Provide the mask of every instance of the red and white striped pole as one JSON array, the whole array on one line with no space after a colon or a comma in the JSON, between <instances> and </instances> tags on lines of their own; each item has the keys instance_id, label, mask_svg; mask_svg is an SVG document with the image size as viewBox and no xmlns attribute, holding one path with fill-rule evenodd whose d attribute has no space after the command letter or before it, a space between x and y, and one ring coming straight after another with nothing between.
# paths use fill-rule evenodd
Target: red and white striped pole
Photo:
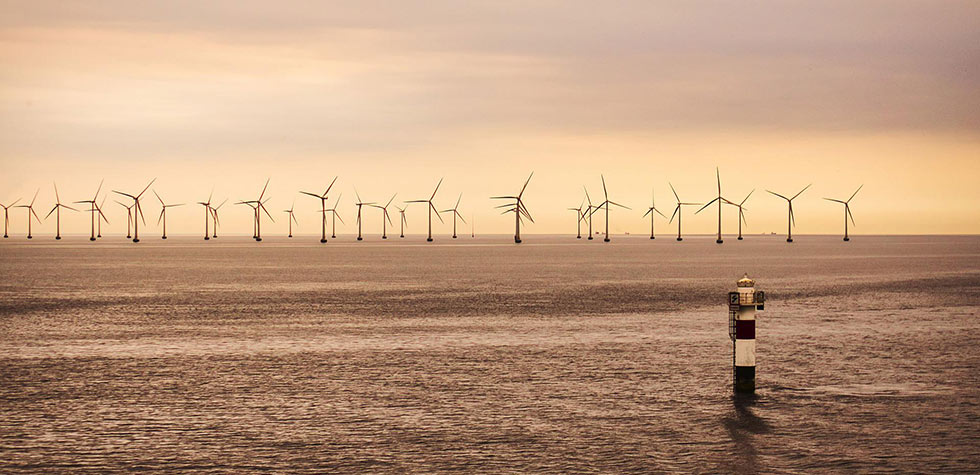
<instances>
[{"instance_id":1,"label":"red and white striped pole","mask_svg":"<svg viewBox=\"0 0 980 475\"><path fill-rule=\"evenodd\" d=\"M735 393L750 394L755 392L756 360L756 347L755 336L756 310L764 310L765 292L755 290L753 280L746 275L737 282L737 292L729 292L729 331L733 344L733 384Z\"/></svg>"}]
</instances>

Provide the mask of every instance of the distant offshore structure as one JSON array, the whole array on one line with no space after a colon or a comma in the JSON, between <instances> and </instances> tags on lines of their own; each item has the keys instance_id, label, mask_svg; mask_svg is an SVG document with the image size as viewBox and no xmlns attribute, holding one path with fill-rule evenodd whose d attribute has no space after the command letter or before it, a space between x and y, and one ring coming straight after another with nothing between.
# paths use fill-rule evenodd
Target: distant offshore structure
<instances>
[{"instance_id":1,"label":"distant offshore structure","mask_svg":"<svg viewBox=\"0 0 980 475\"><path fill-rule=\"evenodd\" d=\"M700 206L695 215L716 204L718 216L716 244L723 244L723 205L737 207L738 241L743 240L743 224L747 225L745 204L756 189L751 190L738 204L722 195L720 168L716 167L716 180L717 194L705 204L682 201L672 183L667 182L677 202L669 220L655 205L655 192L651 198L651 203L640 218L650 217L650 239L656 239L655 224L657 214L671 222L677 220L677 241L683 241L682 212L684 206ZM587 240L593 240L594 235L604 234L603 242L610 243L610 207L615 206L628 210L633 208L611 200L604 175L599 174L604 200L597 204L592 202L587 186L583 186L584 197L578 208L566 208L576 214L575 239L582 239L583 224L588 224ZM494 208L515 214L514 243L522 243L522 224L535 223L524 201L524 195L534 174L531 172L517 195L491 196L492 200L510 201ZM453 239L457 238L457 220L467 223L459 209L463 193L460 193L454 207L440 211L434 201L444 179L440 178L429 198L403 201L407 205L413 203L425 203L428 216L427 242L433 242L432 215L445 225L441 213L453 213ZM146 191L157 181L155 177L136 195L114 190L112 192L131 199L131 205L116 201L127 210L127 237L135 243L139 243L139 222L145 223L141 200ZM335 176L322 194L305 191L297 192L320 200L321 228L320 243L327 243L327 212L332 214L331 238L336 238L336 220L346 225L339 210L340 193L331 208L326 207L330 192L339 178ZM274 219L265 206L271 198L266 196L271 179L267 179L257 199L239 201L235 204L247 205L253 212L253 240L262 242L261 225L263 212L274 224ZM91 242L101 237L101 221L109 222L102 207L107 196L99 197L105 180L102 180L92 198L73 202L88 204L90 208L82 211L91 212ZM389 209L398 193L394 193L384 206L362 200L355 190L356 206L357 241L363 240L362 227L362 208L366 205L382 210L382 228L381 239L387 239L387 225L393 225ZM27 208L27 239L33 239L32 221L42 222L34 208L40 189L38 189L30 203L18 205L20 197L7 205L0 203L4 211L4 238L8 238L11 221L9 207ZM217 206L212 206L213 189L205 201L199 201L205 212L204 241L217 237L217 229L220 223L218 211L228 200L224 200ZM771 194L786 201L788 206L786 242L793 243L792 231L795 226L793 202L813 185L809 184L791 197L767 190ZM850 204L864 185L860 185L847 200L824 198L826 200L844 205L844 242L850 241L849 226L855 224ZM157 224L162 226L162 239L167 239L166 221L169 208L182 206L183 203L169 204L153 189L161 207ZM60 212L62 208L79 211L62 203L55 184L55 204L45 218L55 213L57 218L55 240L61 240ZM293 238L293 225L299 223L294 214L295 200L287 211L287 237ZM400 238L404 238L407 225L406 207L396 206L400 215ZM604 233L593 229L593 215L604 210ZM471 237L475 237L475 230L471 224Z\"/></svg>"}]
</instances>

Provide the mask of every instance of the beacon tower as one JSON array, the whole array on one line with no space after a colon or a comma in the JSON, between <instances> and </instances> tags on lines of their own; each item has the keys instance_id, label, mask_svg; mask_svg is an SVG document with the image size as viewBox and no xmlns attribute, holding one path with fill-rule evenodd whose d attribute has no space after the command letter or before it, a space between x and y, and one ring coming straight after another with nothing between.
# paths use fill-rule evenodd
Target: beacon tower
<instances>
[{"instance_id":1,"label":"beacon tower","mask_svg":"<svg viewBox=\"0 0 980 475\"><path fill-rule=\"evenodd\" d=\"M751 394L755 392L756 360L756 347L755 336L756 310L764 310L765 292L755 290L754 282L746 275L737 282L737 291L729 293L729 331L730 337L733 342L733 385L735 394Z\"/></svg>"}]
</instances>

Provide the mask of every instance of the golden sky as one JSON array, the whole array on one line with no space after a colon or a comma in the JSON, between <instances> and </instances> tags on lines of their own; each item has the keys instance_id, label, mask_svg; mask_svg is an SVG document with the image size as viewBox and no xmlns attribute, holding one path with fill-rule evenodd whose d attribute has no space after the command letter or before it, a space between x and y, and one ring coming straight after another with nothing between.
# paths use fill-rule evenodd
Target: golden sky
<instances>
[{"instance_id":1,"label":"golden sky","mask_svg":"<svg viewBox=\"0 0 980 475\"><path fill-rule=\"evenodd\" d=\"M526 229L532 233L574 232L574 214L565 208L579 206L585 184L595 200L601 193L600 172L610 186L610 198L634 209L613 211L612 232L648 233L650 220L641 218L655 187L658 207L669 217L674 199L666 183L672 182L685 202L712 199L715 167L720 167L726 197L739 201L750 191L747 232L786 232L785 203L763 191L791 194L811 182L813 186L794 205L799 233L840 233L843 209L821 197L847 198L862 182L865 186L853 203L857 233L979 233L980 224L980 1L764 2L406 1L392 2L202 1L1 2L0 1L0 203L29 197L40 187L39 212L46 214L54 199L52 182L57 180L63 201L88 199L103 176L109 188L136 191L157 176L156 190L169 201L191 203L205 199L213 186L217 199L254 199L269 176L276 232L285 227L283 210L296 200L300 233L318 233L317 201L296 192L321 190L337 174L348 232L352 231L354 186L366 202L426 198L439 177L446 177L436 205L448 209L462 191L461 211L484 233L511 233L512 218L495 214L489 195L516 193L529 172L535 171L525 201L536 221ZM168 229L175 234L200 232L203 211L196 205L171 210ZM222 217L225 233L250 234L250 210L228 206ZM685 233L714 233L716 214L685 215ZM63 232L87 232L88 215L63 215ZM424 231L424 207L409 210L409 231ZM380 212L372 209L365 218L365 232L380 231ZM125 227L125 211L113 204L111 230ZM725 232L736 231L735 214L726 208ZM23 212L15 212L12 231L23 233ZM147 217L156 222L157 203L146 201ZM665 235L675 228L662 220L656 224ZM53 232L53 219L37 229Z\"/></svg>"}]
</instances>

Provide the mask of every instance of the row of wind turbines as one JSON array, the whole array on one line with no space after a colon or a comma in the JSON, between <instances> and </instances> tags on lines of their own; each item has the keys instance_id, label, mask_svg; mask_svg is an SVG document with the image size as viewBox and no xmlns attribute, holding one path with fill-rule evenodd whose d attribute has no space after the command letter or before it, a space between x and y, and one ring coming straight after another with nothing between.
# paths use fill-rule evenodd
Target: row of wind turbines
<instances>
[{"instance_id":1,"label":"row of wind turbines","mask_svg":"<svg viewBox=\"0 0 980 475\"><path fill-rule=\"evenodd\" d=\"M725 205L736 207L738 211L738 240L742 240L742 225L747 223L744 206L755 190L751 191L738 203L723 196L720 175L720 170L716 169L718 195L706 203L683 202L673 185L668 183L677 202L668 223L677 219L677 241L683 241L681 221L684 206L702 206L694 214L698 214L713 205L717 205L718 219L717 243L722 244L722 210ZM577 239L581 239L583 222L588 224L588 240L593 240L593 216L598 212L604 212L604 242L610 242L609 226L611 207L632 209L610 199L604 176L600 175L604 199L597 204L593 203L587 188L583 186L584 198L578 208L567 208L576 212ZM109 223L103 209L108 193L100 199L104 179L91 199L75 201L71 204L87 204L89 209L79 210L61 202L56 183L54 187L56 202L45 218L56 215L56 239L60 241L60 214L62 209L91 213L91 242L102 237L101 226L103 221ZM427 241L432 242L432 215L444 223L441 214L450 213L453 219L453 239L457 238L457 221L466 222L459 210L462 193L452 208L439 210L433 202L444 180L440 179L429 198L404 201L404 206L394 205L400 216L400 237L404 238L407 224L406 209L410 203L425 203L428 215ZM534 221L523 200L523 196L533 176L532 172L516 195L494 196L489 199L506 201L495 207L504 214L515 213L515 243L521 243L521 227L525 220ZM138 194L112 190L116 194L125 199L131 200L131 204L115 201L127 210L127 237L139 243L139 223L146 224L141 201L156 179L152 179ZM337 209L343 194L339 194L332 207L328 208L329 195L337 180L336 176L322 193L299 191L304 194L321 201L321 243L327 243L327 215L331 215L331 238L336 238L336 220L346 224ZM255 200L241 200L234 204L251 207L253 214L253 239L261 241L262 214L275 222L265 205L271 199L265 195L269 184L268 179ZM382 210L382 239L387 239L387 225L394 225L389 210L398 193L394 193L384 205L362 200L355 188L357 215L357 240L362 241L362 207L367 206ZM219 211L228 200L212 205L213 189L207 200L196 203L204 207L204 240L218 238ZM32 239L32 220L42 221L34 209L39 189L29 204L18 205L19 199L8 205L0 204L4 211L4 238L8 238L10 207L26 208L28 220L27 238ZM767 192L786 201L788 206L787 242L793 242L792 232L795 222L792 202L812 186L808 185L790 197L766 189ZM854 224L850 203L861 189L863 184L846 200L827 198L823 199L844 205L844 241L849 241L848 220ZM166 215L168 209L185 205L182 203L168 203L153 189L161 208L158 225L162 224L162 239L166 239ZM655 239L655 214L668 219L656 206L653 198L642 218L651 217L651 239ZM292 225L298 223L294 211L295 203L287 211L288 237L293 238Z\"/></svg>"}]
</instances>

